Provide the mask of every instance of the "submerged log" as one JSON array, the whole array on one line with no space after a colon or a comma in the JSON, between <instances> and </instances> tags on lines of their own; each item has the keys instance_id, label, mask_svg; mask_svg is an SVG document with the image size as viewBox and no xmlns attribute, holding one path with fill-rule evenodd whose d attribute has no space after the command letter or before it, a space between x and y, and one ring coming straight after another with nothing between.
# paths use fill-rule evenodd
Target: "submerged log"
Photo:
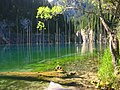
<instances>
[{"instance_id":1,"label":"submerged log","mask_svg":"<svg viewBox=\"0 0 120 90\"><path fill-rule=\"evenodd\" d=\"M81 80L77 78L79 77L74 77L72 76L76 76L70 73L64 72L59 71L61 72L57 71L52 71L50 72L0 72L0 77L3 78L12 78L16 79L31 80L38 80L36 81L41 80L39 81L43 80L41 81L46 81L50 82L51 81L62 84L71 85L82 85L79 80Z\"/></svg>"},{"instance_id":2,"label":"submerged log","mask_svg":"<svg viewBox=\"0 0 120 90\"><path fill-rule=\"evenodd\" d=\"M60 72L54 71L50 71L52 72L0 72L0 76L3 76L1 77L5 76L8 77L6 76L11 77L26 77L27 79L27 77L31 78L35 78L38 79L42 77L65 77L66 74L64 74Z\"/></svg>"}]
</instances>

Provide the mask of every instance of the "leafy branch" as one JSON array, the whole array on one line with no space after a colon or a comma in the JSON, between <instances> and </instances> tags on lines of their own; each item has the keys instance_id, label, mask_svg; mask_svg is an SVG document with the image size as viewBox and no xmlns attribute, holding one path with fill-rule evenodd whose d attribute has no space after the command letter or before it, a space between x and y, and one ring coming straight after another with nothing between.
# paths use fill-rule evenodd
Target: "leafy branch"
<instances>
[{"instance_id":1,"label":"leafy branch","mask_svg":"<svg viewBox=\"0 0 120 90\"><path fill-rule=\"evenodd\" d=\"M55 6L51 8L50 9L47 5L47 7L40 7L36 10L38 10L36 18L40 19L38 21L37 29L38 28L40 30L45 29L45 25L43 20L51 19L55 16L59 14L63 11L63 7L61 6Z\"/></svg>"}]
</instances>

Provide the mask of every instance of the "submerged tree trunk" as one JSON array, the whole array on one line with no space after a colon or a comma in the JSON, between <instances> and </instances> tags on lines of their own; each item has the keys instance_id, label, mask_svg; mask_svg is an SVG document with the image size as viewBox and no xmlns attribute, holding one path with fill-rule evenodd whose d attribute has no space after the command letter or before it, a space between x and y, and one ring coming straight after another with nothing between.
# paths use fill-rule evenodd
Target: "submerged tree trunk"
<instances>
[{"instance_id":1,"label":"submerged tree trunk","mask_svg":"<svg viewBox=\"0 0 120 90\"><path fill-rule=\"evenodd\" d=\"M9 42L5 37L2 31L0 31L0 35L1 41L2 41L6 44L10 43Z\"/></svg>"}]
</instances>

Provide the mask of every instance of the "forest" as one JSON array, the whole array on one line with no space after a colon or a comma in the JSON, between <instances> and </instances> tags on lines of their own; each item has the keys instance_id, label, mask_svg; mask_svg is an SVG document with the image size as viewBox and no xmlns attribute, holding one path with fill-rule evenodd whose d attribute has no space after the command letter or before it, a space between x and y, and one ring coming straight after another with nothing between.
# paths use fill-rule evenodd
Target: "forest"
<instances>
[{"instance_id":1,"label":"forest","mask_svg":"<svg viewBox=\"0 0 120 90\"><path fill-rule=\"evenodd\" d=\"M0 0L0 63L0 90L60 90L120 90L120 50L119 46L120 34L120 0Z\"/></svg>"}]
</instances>

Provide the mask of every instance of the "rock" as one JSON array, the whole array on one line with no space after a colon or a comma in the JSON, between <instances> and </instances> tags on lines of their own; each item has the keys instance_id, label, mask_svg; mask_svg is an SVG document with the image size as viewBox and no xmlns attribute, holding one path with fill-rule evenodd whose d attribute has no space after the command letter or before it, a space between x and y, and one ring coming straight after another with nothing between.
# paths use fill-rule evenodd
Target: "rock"
<instances>
[{"instance_id":1,"label":"rock","mask_svg":"<svg viewBox=\"0 0 120 90\"><path fill-rule=\"evenodd\" d=\"M63 68L61 66L57 65L55 68L55 71L61 72L65 72Z\"/></svg>"},{"instance_id":2,"label":"rock","mask_svg":"<svg viewBox=\"0 0 120 90\"><path fill-rule=\"evenodd\" d=\"M51 81L47 89L44 90L73 90L71 89L62 87L60 84L52 82Z\"/></svg>"}]
</instances>

